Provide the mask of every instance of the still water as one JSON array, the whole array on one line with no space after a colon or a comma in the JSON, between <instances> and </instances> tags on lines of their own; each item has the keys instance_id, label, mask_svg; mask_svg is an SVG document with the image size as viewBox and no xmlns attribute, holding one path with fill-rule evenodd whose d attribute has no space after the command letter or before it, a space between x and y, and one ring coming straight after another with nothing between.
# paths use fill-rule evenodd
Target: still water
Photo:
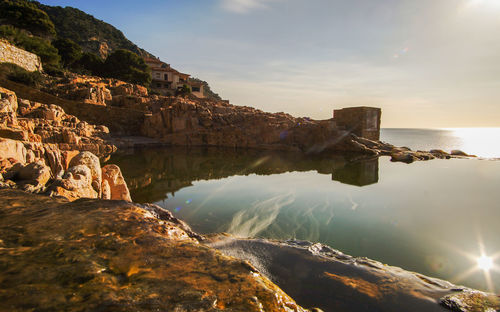
<instances>
[{"instance_id":1,"label":"still water","mask_svg":"<svg viewBox=\"0 0 500 312\"><path fill-rule=\"evenodd\" d=\"M407 146L414 150L429 150L438 148L449 152L454 149L459 149L469 154L473 154L483 158L500 158L500 128L457 128L435 129L421 129L389 128L381 130L381 140L385 141L397 146Z\"/></svg>"},{"instance_id":2,"label":"still water","mask_svg":"<svg viewBox=\"0 0 500 312\"><path fill-rule=\"evenodd\" d=\"M170 210L178 217L188 222L194 230L202 233L225 232L244 237L259 237L277 239L297 239L323 243L354 256L363 256L396 266L471 287L493 291L500 289L500 240L500 161L484 160L435 160L410 164L392 163L388 157L376 158L357 158L344 156L314 157L291 153L282 153L247 150L203 149L170 149L143 150L128 154L117 154L109 161L120 166L129 185L133 200L137 202L153 202ZM493 260L494 267L485 271L478 268L478 259L483 254Z\"/></svg>"}]
</instances>

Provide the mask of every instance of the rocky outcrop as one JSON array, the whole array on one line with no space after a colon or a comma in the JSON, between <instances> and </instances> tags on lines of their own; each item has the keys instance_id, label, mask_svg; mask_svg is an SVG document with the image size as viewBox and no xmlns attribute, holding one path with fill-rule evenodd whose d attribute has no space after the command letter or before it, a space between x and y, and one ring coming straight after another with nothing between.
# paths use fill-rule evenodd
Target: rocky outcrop
<instances>
[{"instance_id":1,"label":"rocky outcrop","mask_svg":"<svg viewBox=\"0 0 500 312\"><path fill-rule=\"evenodd\" d=\"M13 188L19 188L34 193L45 193L56 196L63 196L73 200L80 198L102 198L103 193L101 189L103 185L100 161L97 155L102 157L116 151L116 147L106 142L109 132L108 127L91 125L71 115L66 114L60 106L54 105L49 105L17 98L16 93L0 87L0 187ZM131 201L128 189L119 169L109 165L105 170L106 176L106 189L104 198Z\"/></svg>"},{"instance_id":2,"label":"rocky outcrop","mask_svg":"<svg viewBox=\"0 0 500 312\"><path fill-rule=\"evenodd\" d=\"M15 93L11 91L0 87L0 138L5 138L24 142L25 143L51 143L56 145L61 150L70 150L89 151L100 156L104 156L116 151L116 147L110 144L107 144L106 140L109 136L109 132L108 127L91 125L86 122L80 120L74 116L66 114L60 106L44 104L27 100L17 98Z\"/></svg>"},{"instance_id":3,"label":"rocky outcrop","mask_svg":"<svg viewBox=\"0 0 500 312\"><path fill-rule=\"evenodd\" d=\"M147 106L135 105L135 104L148 102L148 92L145 87L128 83L115 79L104 78L72 74L68 74L67 77L60 79L54 79L52 84L43 90L62 98L75 101L81 101L85 103L105 106L107 105L124 106L130 108L142 108L146 110Z\"/></svg>"},{"instance_id":4,"label":"rocky outcrop","mask_svg":"<svg viewBox=\"0 0 500 312\"><path fill-rule=\"evenodd\" d=\"M50 150L50 146L40 147L45 150L43 157L34 156L32 161L26 162L26 154L17 155L13 154L8 158L0 158L0 188L17 188L34 193L43 193L54 196L62 196L72 200L83 198L99 198L131 201L127 186L118 167L113 165L108 165L101 169L100 162L96 156L89 152L80 152L76 155L62 152L57 149ZM0 143L0 150L4 146L16 146L20 144L25 149L21 143L12 140L2 139ZM105 193L102 193L103 175L108 186ZM13 157L22 157L24 155L24 159L17 159ZM36 149L28 149L32 152Z\"/></svg>"},{"instance_id":5,"label":"rocky outcrop","mask_svg":"<svg viewBox=\"0 0 500 312\"><path fill-rule=\"evenodd\" d=\"M30 310L63 311L215 311L305 311L280 289L247 262L223 255L219 252L201 244L188 228L166 211L157 212L162 208L144 207L126 202L94 200L81 200L71 203L66 200L33 195L13 190L0 190L0 262L2 266L2 278L0 282L0 311L26 311Z\"/></svg>"}]
</instances>

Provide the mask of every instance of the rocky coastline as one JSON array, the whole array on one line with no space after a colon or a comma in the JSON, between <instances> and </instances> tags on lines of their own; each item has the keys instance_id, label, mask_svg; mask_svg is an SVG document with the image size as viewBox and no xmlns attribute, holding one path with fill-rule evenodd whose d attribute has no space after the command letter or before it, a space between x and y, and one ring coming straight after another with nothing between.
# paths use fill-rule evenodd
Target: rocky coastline
<instances>
[{"instance_id":1,"label":"rocky coastline","mask_svg":"<svg viewBox=\"0 0 500 312\"><path fill-rule=\"evenodd\" d=\"M307 311L282 290L295 294L287 285L301 281L274 271L272 264L280 264L283 247L297 253L319 249L331 254L318 252L304 265L317 267L316 263L345 263L347 268L328 269L326 277L339 291L334 311L376 311L422 311L422 306L429 311L485 311L499 308L498 297L413 274L400 279L387 277L396 271L370 260L364 261L343 255L326 246L244 240L220 236L204 237L191 231L186 224L158 206L133 204L126 181L117 165L100 165L118 148L148 146L213 146L294 151L310 154L325 153L329 154L350 153L372 157L390 156L393 161L409 162L439 158L470 157L461 151L417 151L363 138L335 126L333 120L317 121L306 118L296 118L284 113L270 114L248 107L238 107L223 101L203 100L187 97L164 97L148 94L146 89L114 80L75 76L63 81L54 81L41 91L6 81L0 89L0 233L0 264L4 273L0 279L0 310L64 310L149 311L153 310L182 311ZM372 278L381 275L399 285L389 289ZM316 305L301 299L312 312L315 305L329 312L333 306L320 302ZM243 261L238 250L263 250ZM275 260L262 264L262 260L277 256ZM295 260L298 264L304 256L296 256Z\"/></svg>"}]
</instances>

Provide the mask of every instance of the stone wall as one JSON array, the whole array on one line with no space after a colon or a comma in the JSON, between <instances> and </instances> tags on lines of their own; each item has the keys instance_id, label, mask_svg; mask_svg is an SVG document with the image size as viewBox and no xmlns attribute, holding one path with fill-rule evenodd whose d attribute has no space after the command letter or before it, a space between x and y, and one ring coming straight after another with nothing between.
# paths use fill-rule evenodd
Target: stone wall
<instances>
[{"instance_id":1,"label":"stone wall","mask_svg":"<svg viewBox=\"0 0 500 312\"><path fill-rule=\"evenodd\" d=\"M349 131L358 136L373 140L379 140L380 134L381 110L380 108L368 107L350 107L338 110L334 110L334 120L336 124L340 129Z\"/></svg>"},{"instance_id":2,"label":"stone wall","mask_svg":"<svg viewBox=\"0 0 500 312\"><path fill-rule=\"evenodd\" d=\"M37 55L16 47L12 45L6 41L0 40L0 63L13 63L29 71L42 71L42 65L40 59Z\"/></svg>"}]
</instances>

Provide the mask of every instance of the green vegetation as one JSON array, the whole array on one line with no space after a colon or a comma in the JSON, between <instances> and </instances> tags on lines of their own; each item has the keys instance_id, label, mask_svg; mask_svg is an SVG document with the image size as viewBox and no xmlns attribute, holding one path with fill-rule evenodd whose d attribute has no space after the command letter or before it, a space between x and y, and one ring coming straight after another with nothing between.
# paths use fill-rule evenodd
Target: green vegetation
<instances>
[{"instance_id":1,"label":"green vegetation","mask_svg":"<svg viewBox=\"0 0 500 312\"><path fill-rule=\"evenodd\" d=\"M27 71L23 68L15 64L9 63L0 63L0 77L6 79L17 82L27 85L31 87L39 87L43 84L44 80L43 76L39 71L31 72Z\"/></svg>"},{"instance_id":2,"label":"green vegetation","mask_svg":"<svg viewBox=\"0 0 500 312\"><path fill-rule=\"evenodd\" d=\"M62 61L63 66L68 68L73 66L74 63L79 60L82 56L82 48L72 40L63 38L60 38L52 42L52 45L57 49Z\"/></svg>"},{"instance_id":3,"label":"green vegetation","mask_svg":"<svg viewBox=\"0 0 500 312\"><path fill-rule=\"evenodd\" d=\"M25 30L19 29L14 27L10 25L2 25L0 28L0 38L6 39L13 44L28 51L38 55L41 59L44 67L48 66L46 65L58 66L60 61L60 57L56 48L52 46L50 42L42 37L32 36Z\"/></svg>"},{"instance_id":4,"label":"green vegetation","mask_svg":"<svg viewBox=\"0 0 500 312\"><path fill-rule=\"evenodd\" d=\"M42 10L37 7L37 2L17 0L0 0L0 19L3 24L9 24L21 29L27 30L35 35L43 37L50 37L56 34L55 26L47 14Z\"/></svg>"},{"instance_id":5,"label":"green vegetation","mask_svg":"<svg viewBox=\"0 0 500 312\"><path fill-rule=\"evenodd\" d=\"M79 73L95 75L98 76L102 74L103 69L104 65L104 61L100 57L95 54L91 53L83 53L80 59L73 64L73 69Z\"/></svg>"},{"instance_id":6,"label":"green vegetation","mask_svg":"<svg viewBox=\"0 0 500 312\"><path fill-rule=\"evenodd\" d=\"M114 78L141 85L148 86L151 81L151 73L143 58L132 52L123 49L119 49L108 56L104 64L103 76Z\"/></svg>"},{"instance_id":7,"label":"green vegetation","mask_svg":"<svg viewBox=\"0 0 500 312\"><path fill-rule=\"evenodd\" d=\"M212 91L208 83L207 82L197 78L190 78L189 80L193 82L198 82L203 84L203 88L205 97L214 100L222 100L222 98L216 93Z\"/></svg>"},{"instance_id":8,"label":"green vegetation","mask_svg":"<svg viewBox=\"0 0 500 312\"><path fill-rule=\"evenodd\" d=\"M111 25L95 18L93 16L75 8L69 7L50 6L38 4L39 8L46 12L54 24L59 38L71 39L82 47L85 52L90 52L105 57L106 55L101 54L100 47L100 43L106 43L110 52L120 49L125 49L142 56L152 56L149 53L139 48L124 36L122 32Z\"/></svg>"},{"instance_id":9,"label":"green vegetation","mask_svg":"<svg viewBox=\"0 0 500 312\"><path fill-rule=\"evenodd\" d=\"M191 94L192 91L190 86L189 86L185 84L181 87L178 87L176 91L175 95L181 96L185 96L186 95Z\"/></svg>"}]
</instances>

